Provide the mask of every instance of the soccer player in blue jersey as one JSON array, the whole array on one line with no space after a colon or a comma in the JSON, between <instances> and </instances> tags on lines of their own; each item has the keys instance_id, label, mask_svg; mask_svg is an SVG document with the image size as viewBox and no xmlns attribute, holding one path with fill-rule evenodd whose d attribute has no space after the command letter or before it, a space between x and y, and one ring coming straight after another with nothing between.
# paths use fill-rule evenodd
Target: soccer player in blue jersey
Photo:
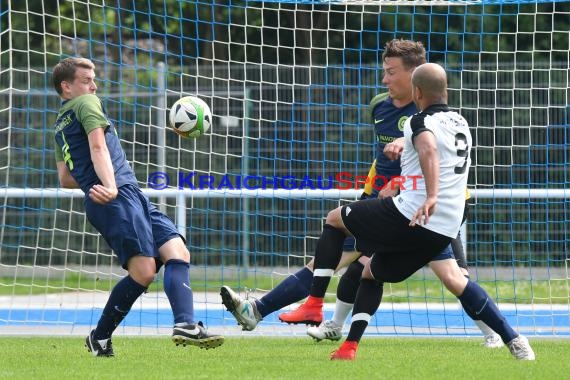
<instances>
[{"instance_id":1,"label":"soccer player in blue jersey","mask_svg":"<svg viewBox=\"0 0 570 380\"><path fill-rule=\"evenodd\" d=\"M117 256L122 266L129 273L112 290L97 325L86 338L86 348L95 356L109 357L114 355L111 337L115 329L125 317L138 297L146 291L160 268L164 264L164 290L169 300L174 317L174 325L172 339L176 344L193 345L206 349L220 346L224 341L224 337L208 333L200 322L194 322L193 295L189 280L189 264L190 254L183 239L170 219L156 208L142 192L123 151L115 127L107 115L101 101L96 95L94 64L89 59L72 57L61 60L53 69L53 85L62 99L62 104L55 123L55 156L60 185L65 188L81 188L85 194L84 200L86 215L90 223L98 230Z\"/></svg>"},{"instance_id":2,"label":"soccer player in blue jersey","mask_svg":"<svg viewBox=\"0 0 570 380\"><path fill-rule=\"evenodd\" d=\"M381 190L389 179L401 173L399 156L386 156L383 150L403 136L403 126L408 117L418 112L411 96L411 75L414 68L426 62L426 51L421 43L408 40L393 39L386 44L382 56L384 74L383 81L389 92L378 95L371 100L369 110L375 128L376 144L376 158L370 170L369 179L361 198L377 198ZM337 269L348 267L341 277L337 289L337 299L332 320L322 322L323 316L321 309L314 315L306 315L300 320L296 317L289 319L290 313L279 314L279 320L290 323L304 323L320 326L308 328L307 333L318 340L326 339L337 340L343 337L341 333L344 322L351 311L359 284L362 271L371 254L367 252L362 253L354 252L354 239L350 237L345 240L343 255ZM313 275L313 259L309 264L294 274L290 275L275 288L258 300L245 300L226 286L222 286L221 293L223 303L234 316L244 330L253 330L259 321L269 314L304 298L308 295ZM476 315L470 314L485 335L485 346L490 347L499 347L503 345L500 337L479 320ZM454 254L467 275L465 255L459 238L454 243ZM430 264L435 273L445 282L445 276L438 271L437 260ZM382 191L383 196L391 196L389 187Z\"/></svg>"}]
</instances>

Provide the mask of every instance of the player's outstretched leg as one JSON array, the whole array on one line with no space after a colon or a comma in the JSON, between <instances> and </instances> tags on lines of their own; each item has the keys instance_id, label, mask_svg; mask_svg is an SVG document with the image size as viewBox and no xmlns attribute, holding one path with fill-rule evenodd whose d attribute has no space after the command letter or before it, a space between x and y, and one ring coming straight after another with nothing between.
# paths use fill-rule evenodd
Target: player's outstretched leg
<instances>
[{"instance_id":1,"label":"player's outstretched leg","mask_svg":"<svg viewBox=\"0 0 570 380\"><path fill-rule=\"evenodd\" d=\"M312 270L306 266L285 278L276 287L259 299L250 301L242 298L225 285L221 290L222 302L226 307L228 311L232 313L243 330L250 331L254 329L258 323L266 316L284 307L299 301L307 297L313 276Z\"/></svg>"},{"instance_id":2,"label":"player's outstretched leg","mask_svg":"<svg viewBox=\"0 0 570 380\"><path fill-rule=\"evenodd\" d=\"M535 355L527 339L513 330L499 310L496 305L483 288L473 281L469 280L465 288L462 293L458 298L466 311L476 314L478 318L485 322L491 329L500 335L502 340L508 347L513 356L517 359L522 360L535 360Z\"/></svg>"},{"instance_id":3,"label":"player's outstretched leg","mask_svg":"<svg viewBox=\"0 0 570 380\"><path fill-rule=\"evenodd\" d=\"M221 286L220 293L222 300L222 302L226 308L234 317L238 323L238 324L242 326L242 330L246 331L250 331L254 329L262 318L257 309L256 302L244 299L227 286Z\"/></svg>"},{"instance_id":4,"label":"player's outstretched leg","mask_svg":"<svg viewBox=\"0 0 570 380\"><path fill-rule=\"evenodd\" d=\"M465 223L462 223L460 232L456 238L451 240L451 246L453 254L462 273L467 279L470 279L465 250L465 246L462 238L465 234ZM472 313L468 313L482 333L484 337L483 345L488 348L499 348L505 346L500 336L482 321L480 320L478 316ZM467 213L470 207L468 203L465 204L465 213ZM464 218L466 218L465 214Z\"/></svg>"}]
</instances>

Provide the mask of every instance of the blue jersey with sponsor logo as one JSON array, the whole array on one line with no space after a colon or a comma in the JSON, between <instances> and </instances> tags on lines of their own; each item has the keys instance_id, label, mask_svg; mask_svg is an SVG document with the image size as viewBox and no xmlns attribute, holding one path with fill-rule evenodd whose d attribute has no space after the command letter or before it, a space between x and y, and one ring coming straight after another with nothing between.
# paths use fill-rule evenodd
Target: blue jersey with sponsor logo
<instances>
[{"instance_id":1,"label":"blue jersey with sponsor logo","mask_svg":"<svg viewBox=\"0 0 570 380\"><path fill-rule=\"evenodd\" d=\"M411 116L418 112L417 108L413 102L403 107L399 108L394 105L392 100L387 93L383 93L374 97L370 104L370 111L375 131L376 145L376 174L380 176L385 176L388 180L393 176L397 176L401 174L400 159L392 161L387 158L383 152L385 145L403 136L403 130L405 121Z\"/></svg>"},{"instance_id":2,"label":"blue jersey with sponsor logo","mask_svg":"<svg viewBox=\"0 0 570 380\"><path fill-rule=\"evenodd\" d=\"M55 138L56 146L55 153L56 161L64 161L71 174L86 195L93 185L101 183L95 171L91 157L88 135L91 131L97 128L105 128L105 134L106 144L109 151L113 167L117 187L127 184L138 185L136 178L126 158L113 124L107 116L99 98L92 94L86 94L63 102L58 114L55 124Z\"/></svg>"}]
</instances>

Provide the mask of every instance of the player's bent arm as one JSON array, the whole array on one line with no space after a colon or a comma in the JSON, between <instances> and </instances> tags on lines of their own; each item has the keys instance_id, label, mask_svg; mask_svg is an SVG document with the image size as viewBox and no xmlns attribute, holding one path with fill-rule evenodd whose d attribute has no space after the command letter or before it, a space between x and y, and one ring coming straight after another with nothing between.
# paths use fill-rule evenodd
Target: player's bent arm
<instances>
[{"instance_id":1,"label":"player's bent arm","mask_svg":"<svg viewBox=\"0 0 570 380\"><path fill-rule=\"evenodd\" d=\"M431 132L425 131L416 136L414 140L414 146L419 156L420 165L426 186L426 195L428 199L431 198L437 199L439 188L439 166L440 168L439 157L435 136Z\"/></svg>"},{"instance_id":2,"label":"player's bent arm","mask_svg":"<svg viewBox=\"0 0 570 380\"><path fill-rule=\"evenodd\" d=\"M385 145L384 150L385 151L383 151L387 158L393 161L399 158L401 155L403 151L404 147L404 137L400 137L389 143Z\"/></svg>"},{"instance_id":3,"label":"player's bent arm","mask_svg":"<svg viewBox=\"0 0 570 380\"><path fill-rule=\"evenodd\" d=\"M416 211L409 224L413 226L417 223L424 225L428 223L430 217L435 211L439 189L439 156L435 136L430 131L423 131L414 137L414 147L418 153L420 164L426 187L426 199L423 205Z\"/></svg>"},{"instance_id":4,"label":"player's bent arm","mask_svg":"<svg viewBox=\"0 0 570 380\"><path fill-rule=\"evenodd\" d=\"M71 189L79 188L79 186L71 174L68 168L63 161L57 161L56 163L57 167L59 183L60 183L61 187Z\"/></svg>"},{"instance_id":5,"label":"player's bent arm","mask_svg":"<svg viewBox=\"0 0 570 380\"><path fill-rule=\"evenodd\" d=\"M88 135L91 158L95 171L104 188L102 189L96 185L91 189L90 194L93 199L99 203L105 203L116 198L117 190L114 172L109 151L106 144L104 128L95 128Z\"/></svg>"},{"instance_id":6,"label":"player's bent arm","mask_svg":"<svg viewBox=\"0 0 570 380\"><path fill-rule=\"evenodd\" d=\"M385 198L392 197L397 196L400 190L400 184L395 181L391 179L378 194L378 198Z\"/></svg>"}]
</instances>

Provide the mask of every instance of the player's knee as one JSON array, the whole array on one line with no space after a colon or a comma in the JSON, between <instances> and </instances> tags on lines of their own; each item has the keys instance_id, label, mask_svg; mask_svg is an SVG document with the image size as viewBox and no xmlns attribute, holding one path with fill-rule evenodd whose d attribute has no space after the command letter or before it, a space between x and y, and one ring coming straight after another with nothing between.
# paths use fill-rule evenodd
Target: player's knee
<instances>
[{"instance_id":1,"label":"player's knee","mask_svg":"<svg viewBox=\"0 0 570 380\"><path fill-rule=\"evenodd\" d=\"M129 270L129 274L134 281L143 286L146 287L150 286L150 284L154 281L155 275L155 271L138 271L134 270L134 271Z\"/></svg>"},{"instance_id":2,"label":"player's knee","mask_svg":"<svg viewBox=\"0 0 570 380\"><path fill-rule=\"evenodd\" d=\"M155 259L154 257L149 257L138 255L131 258L128 263L128 272L131 278L138 283L143 286L148 287L154 280L157 269Z\"/></svg>"},{"instance_id":3,"label":"player's knee","mask_svg":"<svg viewBox=\"0 0 570 380\"><path fill-rule=\"evenodd\" d=\"M450 292L456 296L461 295L467 283L467 280L460 271L455 271L453 272L446 272L441 274L440 279L444 285Z\"/></svg>"},{"instance_id":4,"label":"player's knee","mask_svg":"<svg viewBox=\"0 0 570 380\"><path fill-rule=\"evenodd\" d=\"M189 250L185 247L184 248L180 250L177 259L184 261L189 263L190 259L190 254Z\"/></svg>"},{"instance_id":5,"label":"player's knee","mask_svg":"<svg viewBox=\"0 0 570 380\"><path fill-rule=\"evenodd\" d=\"M341 211L340 213L341 208L340 207L330 211L327 215L326 220L326 224L328 224L332 226L333 227L338 228L343 227L343 225L341 215Z\"/></svg>"}]
</instances>

